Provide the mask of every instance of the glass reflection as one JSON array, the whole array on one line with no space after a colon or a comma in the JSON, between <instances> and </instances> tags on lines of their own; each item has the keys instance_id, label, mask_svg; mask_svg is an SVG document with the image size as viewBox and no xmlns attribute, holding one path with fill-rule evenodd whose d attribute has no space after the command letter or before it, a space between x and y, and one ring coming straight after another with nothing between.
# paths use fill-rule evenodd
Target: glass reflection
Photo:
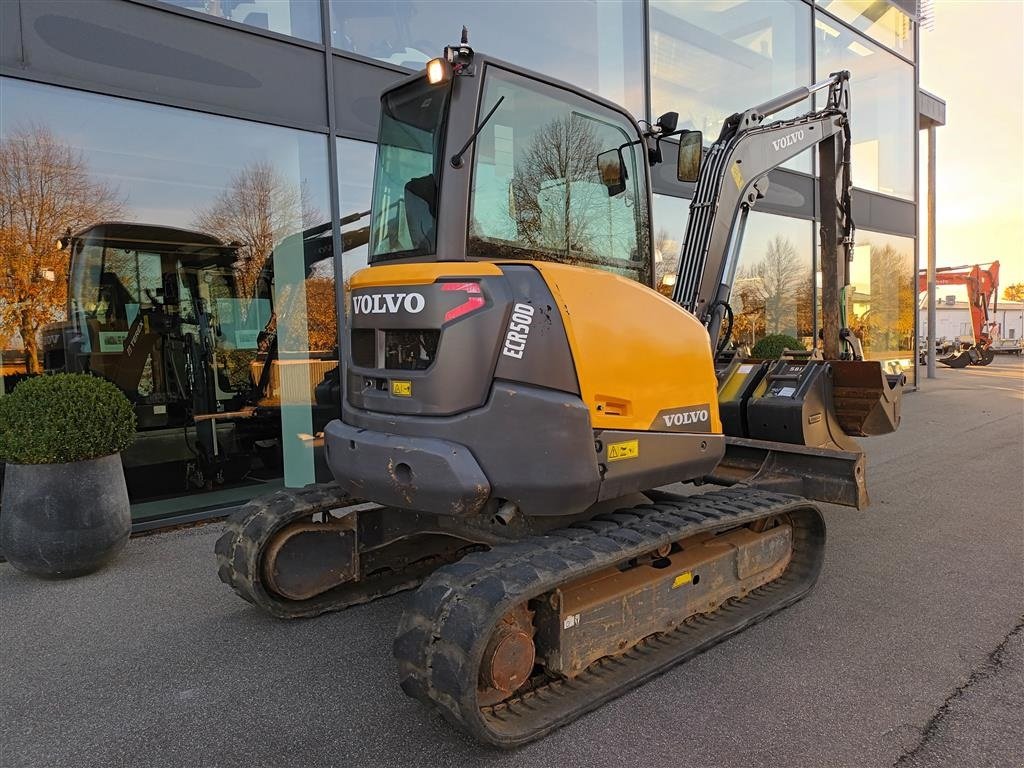
<instances>
[{"instance_id":1,"label":"glass reflection","mask_svg":"<svg viewBox=\"0 0 1024 768\"><path fill-rule=\"evenodd\" d=\"M914 57L914 37L916 26L910 16L890 2L880 3L875 0L818 0L819 5L841 19L879 42L909 58Z\"/></svg>"},{"instance_id":2,"label":"glass reflection","mask_svg":"<svg viewBox=\"0 0 1024 768\"><path fill-rule=\"evenodd\" d=\"M765 2L761 0L748 0L741 2L652 0L650 4L651 93L652 113L655 117L667 111L678 111L680 116L678 127L703 131L706 144L716 139L726 117L811 81L810 9L801 2ZM783 166L808 173L811 169L810 153L804 153ZM809 101L779 113L778 117L793 117L809 110Z\"/></svg>"},{"instance_id":3,"label":"glass reflection","mask_svg":"<svg viewBox=\"0 0 1024 768\"><path fill-rule=\"evenodd\" d=\"M321 42L320 13L320 0L162 0L167 3L201 13L282 34L297 37L317 43Z\"/></svg>"},{"instance_id":4,"label":"glass reflection","mask_svg":"<svg viewBox=\"0 0 1024 768\"><path fill-rule=\"evenodd\" d=\"M815 19L816 63L818 76L840 70L851 71L852 115L852 173L855 186L912 200L914 193L914 162L915 100L913 67L865 38L820 15Z\"/></svg>"},{"instance_id":5,"label":"glass reflection","mask_svg":"<svg viewBox=\"0 0 1024 768\"><path fill-rule=\"evenodd\" d=\"M346 139L337 139L338 167L338 182L343 244L342 267L347 297L348 282L353 273L366 266L368 261L369 220L377 146L371 143Z\"/></svg>"},{"instance_id":6,"label":"glass reflection","mask_svg":"<svg viewBox=\"0 0 1024 768\"><path fill-rule=\"evenodd\" d=\"M847 310L849 326L861 340L866 358L885 361L902 361L901 366L911 378L915 317L917 302L914 268L914 240L910 238L858 230L851 268L851 283L849 303Z\"/></svg>"},{"instance_id":7,"label":"glass reflection","mask_svg":"<svg viewBox=\"0 0 1024 768\"><path fill-rule=\"evenodd\" d=\"M471 257L533 259L597 267L643 282L649 280L644 178L635 131L625 117L588 100L553 90L532 80L492 67L487 70L480 114L498 108L478 136L474 162L467 252ZM607 187L601 173L600 159L608 152L616 156L614 165L621 171L617 183Z\"/></svg>"},{"instance_id":8,"label":"glass reflection","mask_svg":"<svg viewBox=\"0 0 1024 768\"><path fill-rule=\"evenodd\" d=\"M689 214L690 200L656 193L653 197L652 230L654 235L654 256L655 288L665 296L671 297L676 282L678 265Z\"/></svg>"},{"instance_id":9,"label":"glass reflection","mask_svg":"<svg viewBox=\"0 0 1024 768\"><path fill-rule=\"evenodd\" d=\"M636 117L645 115L643 76L643 8L640 0L551 0L545 3L498 0L470 5L460 0L330 0L332 46L410 69L420 69L430 59L439 55L445 46L458 41L462 26L468 26L470 44L478 51L558 78L601 95L629 109Z\"/></svg>"},{"instance_id":10,"label":"glass reflection","mask_svg":"<svg viewBox=\"0 0 1024 768\"><path fill-rule=\"evenodd\" d=\"M0 266L0 341L7 361L12 351L24 361L14 372L5 363L2 393L21 377L65 370L95 373L116 383L134 403L139 424L137 439L123 455L135 515L143 517L245 498L265 483L312 483L315 434L336 407L316 405L316 387L337 364L333 271L327 194L325 137L14 80L0 79ZM183 501L181 494L204 494Z\"/></svg>"},{"instance_id":11,"label":"glass reflection","mask_svg":"<svg viewBox=\"0 0 1024 768\"><path fill-rule=\"evenodd\" d=\"M735 319L733 338L737 344L751 347L767 335L784 334L797 338L808 350L814 346L814 300L812 222L757 212L749 214L730 300Z\"/></svg>"}]
</instances>

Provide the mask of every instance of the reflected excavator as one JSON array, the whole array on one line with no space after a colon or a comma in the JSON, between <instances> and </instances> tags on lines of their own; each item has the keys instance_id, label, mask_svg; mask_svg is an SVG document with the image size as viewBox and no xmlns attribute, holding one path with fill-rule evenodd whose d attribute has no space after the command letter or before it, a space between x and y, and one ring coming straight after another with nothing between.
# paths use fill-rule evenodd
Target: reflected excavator
<instances>
[{"instance_id":1,"label":"reflected excavator","mask_svg":"<svg viewBox=\"0 0 1024 768\"><path fill-rule=\"evenodd\" d=\"M327 394L292 393L292 397L320 401L312 410L312 432L320 432L337 411L337 362L334 345L321 352L305 349L300 360L280 361L277 316L307 317L293 306L305 293L275 286L275 260L301 264L307 280L324 263L333 282L332 224L315 226L283 239L267 257L249 287L242 286L240 246L206 233L155 224L100 221L61 239L57 246L69 255L67 319L43 328L43 366L45 372L88 372L112 381L133 403L139 430L122 457L132 498L138 500L191 488L210 488L251 476L265 480L281 474L283 389L318 388ZM342 244L347 250L367 243L367 225L346 231ZM357 224L370 213L356 212L342 219L341 225Z\"/></svg>"},{"instance_id":2,"label":"reflected excavator","mask_svg":"<svg viewBox=\"0 0 1024 768\"><path fill-rule=\"evenodd\" d=\"M219 577L242 597L277 618L310 617L418 586L401 619L394 645L402 689L481 742L509 749L534 740L803 598L818 579L825 551L825 522L816 501L861 508L867 504L864 454L854 437L896 430L903 379L864 359L842 316L854 235L851 213L849 77L845 71L731 116L706 152L699 132L678 129L674 112L643 128L621 107L579 88L474 52L464 40L383 94L367 267L353 275L343 333L341 410L324 430L325 453L335 482L255 499L232 516L216 546ZM823 359L752 360L723 354L732 328L729 298L746 214L766 193L768 171L814 146L820 162ZM654 289L650 166L674 157L680 182L696 184L672 299ZM771 117L813 95L822 96L821 107L791 120ZM705 492L663 490L666 484L710 482L727 487Z\"/></svg>"},{"instance_id":3,"label":"reflected excavator","mask_svg":"<svg viewBox=\"0 0 1024 768\"><path fill-rule=\"evenodd\" d=\"M966 289L971 317L972 340L969 344L957 345L950 353L938 358L938 362L952 368L964 368L968 366L987 366L994 360L995 354L992 347L998 336L998 323L990 319L989 310L990 303L993 316L997 308L999 281L999 261L986 264L964 265L936 269L936 285L963 285ZM921 271L918 276L918 294L928 290L926 271Z\"/></svg>"}]
</instances>

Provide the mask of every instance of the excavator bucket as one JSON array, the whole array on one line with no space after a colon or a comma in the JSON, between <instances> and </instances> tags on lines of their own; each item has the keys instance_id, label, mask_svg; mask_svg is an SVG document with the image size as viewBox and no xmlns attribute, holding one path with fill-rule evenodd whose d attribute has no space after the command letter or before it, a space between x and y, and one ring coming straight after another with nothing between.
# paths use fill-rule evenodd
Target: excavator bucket
<instances>
[{"instance_id":1,"label":"excavator bucket","mask_svg":"<svg viewBox=\"0 0 1024 768\"><path fill-rule=\"evenodd\" d=\"M878 361L836 361L830 361L833 373L833 395L835 415L845 434L853 436L873 436L891 433L898 427L900 419L900 405L906 378L904 374L886 374Z\"/></svg>"},{"instance_id":2,"label":"excavator bucket","mask_svg":"<svg viewBox=\"0 0 1024 768\"><path fill-rule=\"evenodd\" d=\"M850 438L892 433L899 425L900 403L905 380L904 374L886 374L878 361L819 360L808 355L788 354L778 361L720 360L719 404L726 441L726 454L706 480L721 485L743 484L760 489L793 493L817 501L864 508L868 502L864 471L864 455L858 443Z\"/></svg>"}]
</instances>

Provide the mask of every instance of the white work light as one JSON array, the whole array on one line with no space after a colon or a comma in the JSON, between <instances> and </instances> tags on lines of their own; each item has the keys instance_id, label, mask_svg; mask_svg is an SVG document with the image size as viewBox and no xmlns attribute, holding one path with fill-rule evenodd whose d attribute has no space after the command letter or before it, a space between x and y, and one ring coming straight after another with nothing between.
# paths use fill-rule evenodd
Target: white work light
<instances>
[{"instance_id":1,"label":"white work light","mask_svg":"<svg viewBox=\"0 0 1024 768\"><path fill-rule=\"evenodd\" d=\"M427 80L432 85L442 84L448 81L451 77L452 72L450 63L442 58L434 58L429 61L426 66Z\"/></svg>"}]
</instances>

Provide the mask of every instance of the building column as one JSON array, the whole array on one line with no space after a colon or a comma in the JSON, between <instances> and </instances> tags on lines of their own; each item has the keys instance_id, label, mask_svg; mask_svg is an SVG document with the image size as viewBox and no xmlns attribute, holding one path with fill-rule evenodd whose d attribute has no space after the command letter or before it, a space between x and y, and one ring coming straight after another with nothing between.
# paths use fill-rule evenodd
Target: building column
<instances>
[{"instance_id":1,"label":"building column","mask_svg":"<svg viewBox=\"0 0 1024 768\"><path fill-rule=\"evenodd\" d=\"M927 308L928 325L927 340L927 378L932 379L936 378L935 366L936 360L936 294L937 290L936 277L936 126L933 124L928 127L928 182L927 215L928 247L927 260L927 285L928 289Z\"/></svg>"}]
</instances>

